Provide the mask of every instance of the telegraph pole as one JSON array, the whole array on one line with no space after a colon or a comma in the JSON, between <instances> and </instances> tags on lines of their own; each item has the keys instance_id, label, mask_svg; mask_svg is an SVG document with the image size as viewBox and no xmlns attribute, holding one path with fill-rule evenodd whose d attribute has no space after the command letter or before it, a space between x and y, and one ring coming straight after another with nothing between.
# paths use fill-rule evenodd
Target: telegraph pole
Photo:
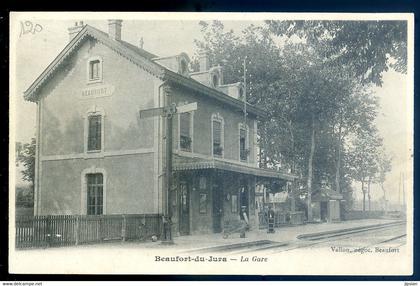
<instances>
[{"instance_id":1,"label":"telegraph pole","mask_svg":"<svg viewBox=\"0 0 420 286\"><path fill-rule=\"evenodd\" d=\"M171 209L169 199L170 201L170 196L172 184L172 149L173 141L172 128L173 116L176 112L176 105L171 105L171 90L169 86L165 86L164 91L166 98L166 107L164 110L164 117L166 117L166 132L165 136L166 144L166 153L165 176L166 182L164 196L164 206L163 229L163 233L162 244L173 244L172 233Z\"/></svg>"},{"instance_id":2,"label":"telegraph pole","mask_svg":"<svg viewBox=\"0 0 420 286\"><path fill-rule=\"evenodd\" d=\"M144 110L140 110L140 119L158 116L166 117L165 151L166 149L165 164L165 186L163 192L163 231L162 244L174 244L172 237L172 223L171 218L172 216L170 202L170 195L172 190L173 180L173 170L172 166L173 156L173 136L172 132L173 122L173 116L177 113L183 113L197 110L197 103L191 103L177 107L177 104L171 102L171 90L170 86L164 85L163 90L166 97L166 103L165 107L152 108Z\"/></svg>"},{"instance_id":3,"label":"telegraph pole","mask_svg":"<svg viewBox=\"0 0 420 286\"><path fill-rule=\"evenodd\" d=\"M246 127L247 121L247 89L246 72L247 72L246 65L247 56L246 55L243 63L244 75L243 73L244 90L243 94L244 108L244 123Z\"/></svg>"}]
</instances>

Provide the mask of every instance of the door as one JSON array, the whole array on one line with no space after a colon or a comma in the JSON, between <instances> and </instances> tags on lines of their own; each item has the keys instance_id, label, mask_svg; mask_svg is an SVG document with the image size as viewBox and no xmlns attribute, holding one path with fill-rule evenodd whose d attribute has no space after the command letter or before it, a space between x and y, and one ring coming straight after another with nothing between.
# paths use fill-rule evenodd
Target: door
<instances>
[{"instance_id":1,"label":"door","mask_svg":"<svg viewBox=\"0 0 420 286\"><path fill-rule=\"evenodd\" d=\"M244 212L246 215L246 217L249 223L249 199L248 188L246 184L246 181L243 181L240 188L240 216L241 220L245 220Z\"/></svg>"},{"instance_id":2,"label":"door","mask_svg":"<svg viewBox=\"0 0 420 286\"><path fill-rule=\"evenodd\" d=\"M183 181L181 183L180 181L179 198L179 204L180 202L179 209L179 229L180 235L188 235L190 232L190 210L189 203L190 199L189 198L189 190L187 182Z\"/></svg>"},{"instance_id":3,"label":"door","mask_svg":"<svg viewBox=\"0 0 420 286\"><path fill-rule=\"evenodd\" d=\"M328 221L328 202L321 202L320 206L321 206L320 210L321 216L320 214L321 218L321 221L325 221L324 222Z\"/></svg>"},{"instance_id":4,"label":"door","mask_svg":"<svg viewBox=\"0 0 420 286\"><path fill-rule=\"evenodd\" d=\"M221 221L223 213L222 189L222 186L219 181L218 178L214 178L213 189L212 193L213 203L212 213L213 221L213 229L214 233L220 233L222 230Z\"/></svg>"}]
</instances>

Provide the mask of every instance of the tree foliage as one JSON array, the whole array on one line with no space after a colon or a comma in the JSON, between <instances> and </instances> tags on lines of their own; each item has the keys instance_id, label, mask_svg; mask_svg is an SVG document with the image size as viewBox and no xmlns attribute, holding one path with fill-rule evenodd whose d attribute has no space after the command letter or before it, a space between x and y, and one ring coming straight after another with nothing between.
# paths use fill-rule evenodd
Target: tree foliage
<instances>
[{"instance_id":1,"label":"tree foliage","mask_svg":"<svg viewBox=\"0 0 420 286\"><path fill-rule=\"evenodd\" d=\"M351 177L355 180L361 183L362 187L363 201L363 210L365 210L366 193L367 194L370 202L370 184L376 180L379 169L379 151L382 145L382 138L378 134L376 128L372 128L367 130L361 130L352 141L349 154L350 170Z\"/></svg>"},{"instance_id":2,"label":"tree foliage","mask_svg":"<svg viewBox=\"0 0 420 286\"><path fill-rule=\"evenodd\" d=\"M329 66L348 66L355 77L359 79L362 83L373 83L377 85L382 85L382 73L390 68L405 74L407 67L407 21L267 21L271 31L277 35L289 37L296 36L304 40L310 45L317 48L325 60L325 64Z\"/></svg>"},{"instance_id":3,"label":"tree foliage","mask_svg":"<svg viewBox=\"0 0 420 286\"><path fill-rule=\"evenodd\" d=\"M386 180L386 176L392 169L392 157L388 154L384 148L379 149L378 162L378 170L377 181L382 187L383 189L383 185Z\"/></svg>"},{"instance_id":4,"label":"tree foliage","mask_svg":"<svg viewBox=\"0 0 420 286\"><path fill-rule=\"evenodd\" d=\"M23 164L24 168L24 170L22 170L23 179L28 182L32 183L32 187L34 185L35 175L35 161L36 143L35 138L32 138L30 143L20 144L18 142L17 146L21 146L17 151L17 160L18 162Z\"/></svg>"}]
</instances>

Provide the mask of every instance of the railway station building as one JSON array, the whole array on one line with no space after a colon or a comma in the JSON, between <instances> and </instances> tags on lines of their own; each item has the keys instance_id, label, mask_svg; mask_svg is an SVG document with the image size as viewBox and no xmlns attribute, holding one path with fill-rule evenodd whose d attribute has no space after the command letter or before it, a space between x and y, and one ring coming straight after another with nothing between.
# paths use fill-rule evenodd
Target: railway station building
<instances>
[{"instance_id":1,"label":"railway station building","mask_svg":"<svg viewBox=\"0 0 420 286\"><path fill-rule=\"evenodd\" d=\"M244 83L225 83L223 79L223 67L211 65L207 54L201 53L199 58L200 68L198 72L190 72L189 67L190 58L184 53L166 57L160 57L137 46L124 41L121 36L123 24L121 20L108 20L108 33L79 22L69 28L69 42L51 63L24 93L25 99L37 104L37 135L34 215L87 215L140 214L162 214L166 203L171 210L174 235L220 232L229 221L241 221L246 216L251 227L258 225L256 188L274 181L283 186L294 180L294 176L286 172L258 168L258 121L265 117L263 110L244 102ZM164 201L165 190L166 122L162 116L139 118L140 110L165 107L171 101L179 106L196 103L198 109L174 115L172 128L173 140L173 182L167 202ZM248 116L243 116L245 103Z\"/></svg>"}]
</instances>

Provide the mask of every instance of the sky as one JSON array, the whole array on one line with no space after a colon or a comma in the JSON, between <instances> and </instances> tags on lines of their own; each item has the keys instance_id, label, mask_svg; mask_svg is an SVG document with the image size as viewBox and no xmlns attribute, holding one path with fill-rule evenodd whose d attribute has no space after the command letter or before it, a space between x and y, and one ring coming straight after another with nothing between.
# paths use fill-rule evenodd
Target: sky
<instances>
[{"instance_id":1,"label":"sky","mask_svg":"<svg viewBox=\"0 0 420 286\"><path fill-rule=\"evenodd\" d=\"M67 29L74 25L74 21L81 21L107 32L107 23L106 19L98 20L88 20L81 18L73 18L68 15L63 15L62 19L48 20L37 17L16 17L11 25L11 50L12 56L11 67L11 109L13 120L12 124L14 140L21 142L29 142L30 138L35 136L36 104L23 100L23 93L65 46L69 40ZM393 157L393 169L387 178L385 185L388 193L388 199L393 202L398 202L398 190L400 173L405 171L406 183L406 190L412 190L412 171L411 166L413 118L413 95L407 95L413 88L408 86L409 76L392 71L383 74L383 87L375 87L374 91L380 99L380 110L377 120L377 125L384 142L386 149ZM196 51L193 39L201 39L199 20L165 20L155 21L123 20L122 39L137 46L142 37L144 44L143 48L159 56L168 56L186 52L191 58ZM263 21L245 21L246 17L242 19L222 21L226 29L232 29L239 34L241 30L250 24L261 25ZM383 195L378 185L372 187L372 199L378 199ZM24 21L30 21L36 30L33 34L27 30L32 25ZM359 199L362 194L358 191L356 195ZM354 186L360 190L360 186Z\"/></svg>"}]
</instances>

